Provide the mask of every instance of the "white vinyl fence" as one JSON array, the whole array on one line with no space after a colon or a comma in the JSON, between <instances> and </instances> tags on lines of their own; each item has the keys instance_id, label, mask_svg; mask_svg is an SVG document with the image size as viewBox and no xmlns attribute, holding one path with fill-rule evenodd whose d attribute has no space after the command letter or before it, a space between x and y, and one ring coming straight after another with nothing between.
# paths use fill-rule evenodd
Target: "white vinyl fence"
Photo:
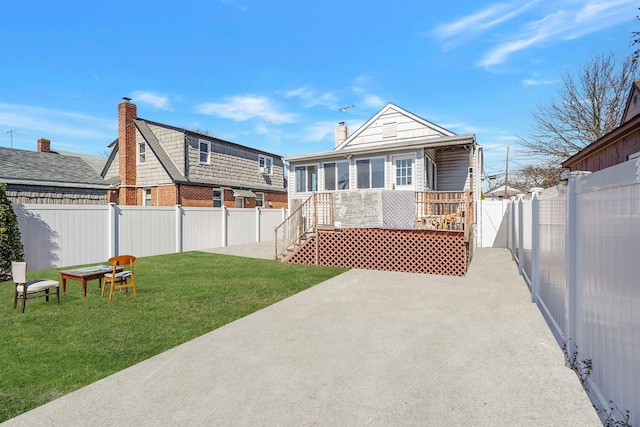
<instances>
[{"instance_id":1,"label":"white vinyl fence","mask_svg":"<svg viewBox=\"0 0 640 427\"><path fill-rule=\"evenodd\" d=\"M640 160L633 160L592 174L577 172L569 174L567 183L535 194L528 200L523 198L510 202L509 247L524 279L531 289L532 299L539 307L567 358L567 364L575 370L604 423L608 425L638 425L640 421L640 256Z\"/></svg>"},{"instance_id":2,"label":"white vinyl fence","mask_svg":"<svg viewBox=\"0 0 640 427\"><path fill-rule=\"evenodd\" d=\"M286 218L286 209L199 208L130 206L106 205L66 205L14 204L13 208L16 214L27 261L30 270L35 270L104 262L110 257L119 254L133 254L137 256L146 256L212 248L273 240L273 229Z\"/></svg>"}]
</instances>

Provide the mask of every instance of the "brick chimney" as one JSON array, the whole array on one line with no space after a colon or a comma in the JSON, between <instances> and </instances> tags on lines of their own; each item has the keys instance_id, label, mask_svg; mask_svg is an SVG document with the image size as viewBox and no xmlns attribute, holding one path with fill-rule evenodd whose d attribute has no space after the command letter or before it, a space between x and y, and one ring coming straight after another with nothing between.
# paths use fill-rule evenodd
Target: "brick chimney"
<instances>
[{"instance_id":1,"label":"brick chimney","mask_svg":"<svg viewBox=\"0 0 640 427\"><path fill-rule=\"evenodd\" d=\"M129 102L130 98L122 98L125 100L118 105L118 120L119 124L118 141L119 179L120 183L119 198L119 203L123 205L136 205L136 154L137 150L136 143L136 130L134 120L137 116L137 108L135 104Z\"/></svg>"},{"instance_id":2,"label":"brick chimney","mask_svg":"<svg viewBox=\"0 0 640 427\"><path fill-rule=\"evenodd\" d=\"M347 139L347 135L348 131L347 127L346 122L339 122L339 123L335 130L335 147L337 147L343 142Z\"/></svg>"},{"instance_id":3,"label":"brick chimney","mask_svg":"<svg viewBox=\"0 0 640 427\"><path fill-rule=\"evenodd\" d=\"M50 140L45 138L39 138L37 142L37 150L38 152L42 152L49 153L50 151Z\"/></svg>"}]
</instances>

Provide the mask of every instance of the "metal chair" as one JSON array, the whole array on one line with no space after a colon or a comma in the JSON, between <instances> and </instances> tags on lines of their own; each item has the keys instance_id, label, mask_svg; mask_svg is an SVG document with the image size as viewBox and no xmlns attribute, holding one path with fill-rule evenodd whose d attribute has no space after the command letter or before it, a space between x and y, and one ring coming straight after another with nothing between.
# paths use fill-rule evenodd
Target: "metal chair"
<instances>
[{"instance_id":1,"label":"metal chair","mask_svg":"<svg viewBox=\"0 0 640 427\"><path fill-rule=\"evenodd\" d=\"M103 298L107 285L111 286L110 287L109 301L112 301L114 289L125 289L132 288L134 299L136 295L135 279L134 275L133 264L137 257L130 255L121 255L110 258L108 262L113 265L113 271L110 273L106 273L104 277L105 279L102 287L101 298ZM118 272L116 267L121 266L125 269L128 264L128 270L125 270Z\"/></svg>"},{"instance_id":2,"label":"metal chair","mask_svg":"<svg viewBox=\"0 0 640 427\"><path fill-rule=\"evenodd\" d=\"M45 297L48 302L51 289L55 289L58 304L60 303L59 290L59 282L52 280L35 280L27 282L27 267L26 262L22 262L12 261L12 279L15 284L14 309L16 308L18 299L22 299L22 307L21 312L24 313L26 304L26 299L29 298Z\"/></svg>"}]
</instances>

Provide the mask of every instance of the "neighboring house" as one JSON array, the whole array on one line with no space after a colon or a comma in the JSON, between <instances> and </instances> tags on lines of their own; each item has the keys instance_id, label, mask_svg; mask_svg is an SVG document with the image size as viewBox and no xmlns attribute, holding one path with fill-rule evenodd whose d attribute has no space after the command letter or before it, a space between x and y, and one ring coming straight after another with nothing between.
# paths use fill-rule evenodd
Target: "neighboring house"
<instances>
[{"instance_id":1,"label":"neighboring house","mask_svg":"<svg viewBox=\"0 0 640 427\"><path fill-rule=\"evenodd\" d=\"M498 186L491 189L484 193L485 199L499 200L502 199L508 199L513 196L521 194L527 194L527 190L525 190L506 185L507 189L505 196L505 185L503 184Z\"/></svg>"},{"instance_id":2,"label":"neighboring house","mask_svg":"<svg viewBox=\"0 0 640 427\"><path fill-rule=\"evenodd\" d=\"M287 202L282 158L276 155L184 129L138 118L136 105L126 100L118 105L119 128L118 139L111 144L111 155L101 175L112 184L110 200L121 205L135 205L203 207L286 208Z\"/></svg>"},{"instance_id":3,"label":"neighboring house","mask_svg":"<svg viewBox=\"0 0 640 427\"><path fill-rule=\"evenodd\" d=\"M93 161L97 162L96 156L91 156L69 153L61 154L50 149L50 140L43 138L38 140L36 152L31 151L0 147L0 181L7 184L6 194L12 203L29 204L107 204L109 186L95 169L90 166L85 159L91 157Z\"/></svg>"},{"instance_id":4,"label":"neighboring house","mask_svg":"<svg viewBox=\"0 0 640 427\"><path fill-rule=\"evenodd\" d=\"M640 157L640 81L635 81L632 85L628 98L621 125L584 148L564 162L562 166L572 171L586 171L595 172L615 165L620 163Z\"/></svg>"},{"instance_id":5,"label":"neighboring house","mask_svg":"<svg viewBox=\"0 0 640 427\"><path fill-rule=\"evenodd\" d=\"M473 248L473 227L475 223L475 207L480 197L480 178L482 171L482 151L473 134L457 135L390 102L349 137L345 122L340 123L336 131L335 149L333 151L284 157L289 164L289 202L291 218L287 234L295 235L275 250L284 260L365 268L429 272L444 274L464 274ZM299 234L305 237L311 233L316 242L315 253L297 256L300 250L290 246L302 246ZM456 259L452 264L442 260L441 248L444 240L452 245L445 251ZM359 247L367 240L367 248Z\"/></svg>"}]
</instances>

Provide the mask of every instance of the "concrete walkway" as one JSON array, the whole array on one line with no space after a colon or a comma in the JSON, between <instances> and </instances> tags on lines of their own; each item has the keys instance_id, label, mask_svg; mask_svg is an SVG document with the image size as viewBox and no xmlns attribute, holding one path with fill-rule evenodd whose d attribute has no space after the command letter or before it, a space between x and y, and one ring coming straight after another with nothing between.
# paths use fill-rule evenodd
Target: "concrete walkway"
<instances>
[{"instance_id":1,"label":"concrete walkway","mask_svg":"<svg viewBox=\"0 0 640 427\"><path fill-rule=\"evenodd\" d=\"M564 357L519 275L506 249L483 249L477 251L466 278L375 271L353 270L196 339L8 421L6 426L191 426L196 425L245 426L602 426L574 372L564 366Z\"/></svg>"}]
</instances>

